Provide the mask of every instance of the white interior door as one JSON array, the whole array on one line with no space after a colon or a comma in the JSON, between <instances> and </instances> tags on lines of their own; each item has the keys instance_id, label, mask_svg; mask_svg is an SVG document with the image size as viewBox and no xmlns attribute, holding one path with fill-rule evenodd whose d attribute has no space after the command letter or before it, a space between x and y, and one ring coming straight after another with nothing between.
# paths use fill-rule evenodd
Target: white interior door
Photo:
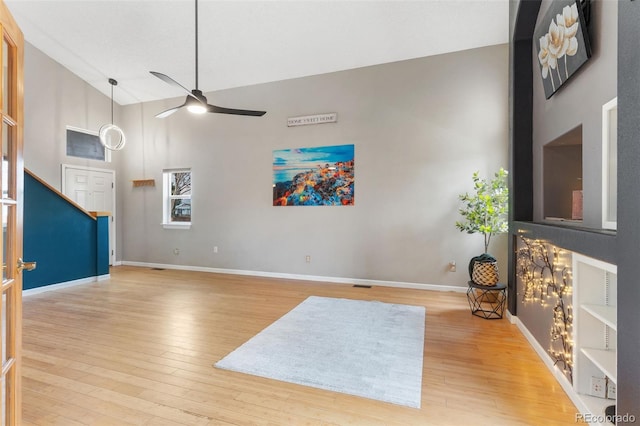
<instances>
[{"instance_id":1,"label":"white interior door","mask_svg":"<svg viewBox=\"0 0 640 426\"><path fill-rule=\"evenodd\" d=\"M63 165L63 172L62 193L89 211L109 212L111 216L109 227L109 235L110 265L113 265L115 260L115 190L115 171L106 169L100 169L77 166Z\"/></svg>"}]
</instances>

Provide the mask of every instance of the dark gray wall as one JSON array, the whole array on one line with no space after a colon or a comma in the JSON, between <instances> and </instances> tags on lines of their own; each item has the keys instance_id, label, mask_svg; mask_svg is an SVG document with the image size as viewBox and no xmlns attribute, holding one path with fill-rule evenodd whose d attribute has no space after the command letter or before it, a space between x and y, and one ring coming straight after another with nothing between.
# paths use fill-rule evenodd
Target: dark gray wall
<instances>
[{"instance_id":1,"label":"dark gray wall","mask_svg":"<svg viewBox=\"0 0 640 426\"><path fill-rule=\"evenodd\" d=\"M640 127L637 115L640 108L640 57L637 50L640 40L640 1L623 0L619 2L592 1L592 27L594 55L589 66L573 81L554 96L551 103L544 102L540 94L538 64L525 56L532 48L521 41L534 31L530 20L537 16L538 1L511 1L510 12L518 17L512 36L511 66L513 71L511 79L511 161L526 166L530 160L527 156L527 127L536 135L536 147L579 121L586 121L590 123L583 153L586 166L593 168L583 185L591 192L585 206L589 216L585 224L593 228L569 228L531 222L527 218L527 209L530 204L526 186L522 186L522 192L514 194L515 212L511 226L512 236L523 233L534 238L544 239L558 246L618 265L618 393L617 413L633 415L640 420L640 366L637 360L640 349L640 322L637 314L640 303L640 288L638 281L640 258L640 191L636 188L640 178ZM600 161L601 105L618 95L618 233L600 230L601 165ZM544 348L548 342L548 328L539 326L545 313L520 306L517 293L511 292L509 308L531 329ZM538 148L533 148L529 154L535 166L533 175L538 187L541 179ZM536 193L536 219L541 217L540 194ZM529 78L522 68L528 65L534 69L534 78ZM560 94L571 86L582 87L582 94L573 89L554 100ZM525 102L533 89L536 94L531 103ZM526 180L526 176L520 177L515 169L512 178ZM515 278L512 270L510 285L515 286ZM516 261L513 257L510 262L511 269ZM521 167L520 172L526 174L526 167ZM544 2L541 14L547 9ZM613 8L619 8L614 16Z\"/></svg>"},{"instance_id":2,"label":"dark gray wall","mask_svg":"<svg viewBox=\"0 0 640 426\"><path fill-rule=\"evenodd\" d=\"M540 3L536 1L521 2L517 0L510 0L509 5L510 29L509 62L509 167L511 172L509 186L510 191L509 204L509 223L510 235L508 241L508 253L513 256L517 247L516 226L518 221L532 221L533 208L532 139L532 89L531 85L533 68L532 63L532 36ZM508 309L512 314L517 315L517 295L515 262L511 258L508 264Z\"/></svg>"},{"instance_id":3,"label":"dark gray wall","mask_svg":"<svg viewBox=\"0 0 640 426\"><path fill-rule=\"evenodd\" d=\"M549 99L545 99L540 69L535 48L533 52L533 133L534 221L544 221L544 171L543 146L582 124L582 151L583 165L582 182L584 202L584 218L581 226L596 229L602 228L602 105L614 98L617 94L617 1L593 1L591 11L590 39L593 53L591 58ZM538 19L538 24L550 7L551 0L542 0Z\"/></svg>"},{"instance_id":4,"label":"dark gray wall","mask_svg":"<svg viewBox=\"0 0 640 426\"><path fill-rule=\"evenodd\" d=\"M640 6L640 1L623 0L619 2L618 51L618 238L617 253L618 276L618 414L629 413L635 415L636 421L640 421L640 365L638 358L640 351L640 321L639 317L640 295L640 191L637 186L640 181L640 122L639 118L640 104Z\"/></svg>"},{"instance_id":5,"label":"dark gray wall","mask_svg":"<svg viewBox=\"0 0 640 426\"><path fill-rule=\"evenodd\" d=\"M530 106L532 144L529 153L532 162L533 190L533 218L535 222L543 222L544 195L542 190L545 176L544 168L552 165L544 162L544 147L578 126L582 126L582 149L583 221L581 230L574 232L568 229L556 228L549 233L550 241L561 247L592 255L594 250L601 252L608 246L610 250L609 254L594 256L604 260L613 258L613 245L606 243L595 247L578 245L577 242L596 238L596 236L581 237L587 227L597 232L601 225L602 158L601 139L602 105L616 96L617 90L616 64L617 38L614 31L602 31L617 28L617 2L594 2L592 9L592 25L591 34L593 54L590 60L562 87L548 101L545 97L535 48L531 48L530 64L533 69L531 79L517 79L513 90L533 90ZM534 303L525 303L518 296L516 311L518 316L544 348L549 347L549 329L546 319L552 316L551 307L544 308ZM513 228L526 229L533 238L544 238L537 234L539 228L517 225ZM537 21L544 16L550 5L549 1L542 1ZM570 211L571 200L567 198L565 208ZM609 233L601 237L607 240L613 238ZM562 216L563 210L549 214ZM530 47L539 41L532 39ZM513 144L517 145L520 140L514 139ZM516 187L513 192L518 193L520 188ZM527 152L521 155L526 158ZM557 189L549 185L552 190Z\"/></svg>"}]
</instances>

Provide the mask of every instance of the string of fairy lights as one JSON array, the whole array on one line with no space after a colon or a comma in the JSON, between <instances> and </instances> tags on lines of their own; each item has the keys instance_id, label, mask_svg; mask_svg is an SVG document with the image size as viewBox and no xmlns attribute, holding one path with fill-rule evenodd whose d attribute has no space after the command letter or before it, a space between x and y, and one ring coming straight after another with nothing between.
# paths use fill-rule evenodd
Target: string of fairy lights
<instances>
[{"instance_id":1,"label":"string of fairy lights","mask_svg":"<svg viewBox=\"0 0 640 426\"><path fill-rule=\"evenodd\" d=\"M543 307L548 307L552 305L553 321L550 331L550 345L548 352L553 360L555 365L561 368L570 381L572 381L573 365L573 310L570 300L572 289L572 275L570 261L563 250L544 241L536 239L530 239L520 236L521 244L517 249L516 273L522 284L523 294L523 302L528 303L538 303Z\"/></svg>"}]
</instances>

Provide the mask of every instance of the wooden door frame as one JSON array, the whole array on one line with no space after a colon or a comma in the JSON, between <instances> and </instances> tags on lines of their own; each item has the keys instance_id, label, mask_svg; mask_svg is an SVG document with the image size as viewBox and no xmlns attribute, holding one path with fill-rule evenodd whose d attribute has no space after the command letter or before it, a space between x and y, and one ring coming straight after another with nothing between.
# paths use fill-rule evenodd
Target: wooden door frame
<instances>
[{"instance_id":1,"label":"wooden door frame","mask_svg":"<svg viewBox=\"0 0 640 426\"><path fill-rule=\"evenodd\" d=\"M2 367L5 381L2 415L2 425L8 420L8 426L21 425L22 419L22 268L18 266L18 259L23 258L23 251L24 173L23 149L24 135L24 36L11 14L4 1L0 0L0 24L3 40L6 38L12 47L11 55L7 70L11 77L8 79L9 100L8 112L2 108L1 120L4 125L5 116L14 127L8 140L8 153L15 164L8 172L9 184L13 183L13 189L9 185L10 191L6 201L4 199L1 206L15 204L14 220L7 220L7 230L13 233L12 240L6 239L5 256L7 275L12 282L5 282L2 278L2 294L7 290L6 313L2 315L6 322L6 333L1 342L6 346L6 360ZM0 89L0 100L3 94ZM13 197L13 203L8 201ZM4 53L0 47L0 54ZM0 238L4 238L0 232Z\"/></svg>"}]
</instances>

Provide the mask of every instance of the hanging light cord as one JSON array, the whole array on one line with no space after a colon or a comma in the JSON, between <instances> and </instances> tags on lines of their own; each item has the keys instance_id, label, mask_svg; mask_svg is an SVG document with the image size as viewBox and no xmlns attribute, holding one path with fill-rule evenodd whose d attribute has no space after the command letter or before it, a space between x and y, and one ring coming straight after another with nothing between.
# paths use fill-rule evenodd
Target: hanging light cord
<instances>
[{"instance_id":1,"label":"hanging light cord","mask_svg":"<svg viewBox=\"0 0 640 426\"><path fill-rule=\"evenodd\" d=\"M114 120L113 118L114 114L113 113L113 85L111 85L111 123L112 125Z\"/></svg>"},{"instance_id":2,"label":"hanging light cord","mask_svg":"<svg viewBox=\"0 0 640 426\"><path fill-rule=\"evenodd\" d=\"M111 124L113 124L114 118L113 120L114 115L113 108L113 87L119 83L114 79L112 78L108 78L110 79L108 80L111 86Z\"/></svg>"}]
</instances>

